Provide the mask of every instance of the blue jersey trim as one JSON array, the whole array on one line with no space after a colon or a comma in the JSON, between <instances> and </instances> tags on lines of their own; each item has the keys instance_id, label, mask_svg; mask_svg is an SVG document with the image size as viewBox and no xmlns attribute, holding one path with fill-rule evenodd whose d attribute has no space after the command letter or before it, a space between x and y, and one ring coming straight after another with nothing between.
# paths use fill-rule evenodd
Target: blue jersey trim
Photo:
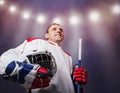
<instances>
[{"instance_id":1,"label":"blue jersey trim","mask_svg":"<svg viewBox=\"0 0 120 93\"><path fill-rule=\"evenodd\" d=\"M17 82L23 84L25 81L25 76L32 70L34 66L31 64L30 64L23 62L17 62L19 61L15 62L17 61L13 61L6 67L5 71L5 75L9 76L7 78L15 82ZM14 72L13 73L14 69L16 69L16 71ZM10 74L15 73L13 75ZM16 68L17 67L19 68ZM3 76L3 78L4 78L4 77Z\"/></svg>"}]
</instances>

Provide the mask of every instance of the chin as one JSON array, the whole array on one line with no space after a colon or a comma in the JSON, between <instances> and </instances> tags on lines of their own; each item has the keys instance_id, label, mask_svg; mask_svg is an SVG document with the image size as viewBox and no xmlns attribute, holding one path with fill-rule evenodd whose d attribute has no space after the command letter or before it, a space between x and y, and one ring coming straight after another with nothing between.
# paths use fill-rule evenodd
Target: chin
<instances>
[{"instance_id":1,"label":"chin","mask_svg":"<svg viewBox=\"0 0 120 93\"><path fill-rule=\"evenodd\" d=\"M56 38L57 43L58 42L62 42L63 40L63 38Z\"/></svg>"},{"instance_id":2,"label":"chin","mask_svg":"<svg viewBox=\"0 0 120 93\"><path fill-rule=\"evenodd\" d=\"M61 42L64 41L62 40L64 39L60 39L56 41Z\"/></svg>"}]
</instances>

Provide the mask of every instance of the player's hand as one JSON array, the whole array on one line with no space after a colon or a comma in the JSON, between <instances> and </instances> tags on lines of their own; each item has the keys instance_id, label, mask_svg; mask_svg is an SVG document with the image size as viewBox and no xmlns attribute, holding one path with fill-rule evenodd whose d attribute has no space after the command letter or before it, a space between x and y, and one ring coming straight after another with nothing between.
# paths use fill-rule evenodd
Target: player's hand
<instances>
[{"instance_id":1,"label":"player's hand","mask_svg":"<svg viewBox=\"0 0 120 93\"><path fill-rule=\"evenodd\" d=\"M75 67L74 70L73 75L75 82L77 82L83 85L87 84L87 78L88 80L87 74L87 70L86 72L85 68L81 67Z\"/></svg>"},{"instance_id":2,"label":"player's hand","mask_svg":"<svg viewBox=\"0 0 120 93\"><path fill-rule=\"evenodd\" d=\"M42 67L40 67L37 71L37 73L35 79L33 81L32 85L30 89L43 88L50 86L49 85L50 80L51 78L49 76L48 70Z\"/></svg>"},{"instance_id":3,"label":"player's hand","mask_svg":"<svg viewBox=\"0 0 120 93\"><path fill-rule=\"evenodd\" d=\"M6 79L10 80L9 79L14 82L16 82L23 85L25 88L33 89L38 88L44 88L50 85L49 84L49 83L53 75L52 74L51 72L46 69L42 67L37 64L32 64L28 63L25 61L21 62L17 61L13 61L9 63L5 70L5 74L2 75L2 78Z\"/></svg>"}]
</instances>

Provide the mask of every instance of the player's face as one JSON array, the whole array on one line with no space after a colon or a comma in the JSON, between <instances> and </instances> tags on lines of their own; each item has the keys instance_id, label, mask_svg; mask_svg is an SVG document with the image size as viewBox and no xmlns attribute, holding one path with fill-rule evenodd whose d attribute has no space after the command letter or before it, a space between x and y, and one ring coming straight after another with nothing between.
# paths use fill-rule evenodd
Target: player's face
<instances>
[{"instance_id":1,"label":"player's face","mask_svg":"<svg viewBox=\"0 0 120 93\"><path fill-rule=\"evenodd\" d=\"M64 38L64 33L60 25L54 24L56 25L52 25L50 28L49 26L48 33L46 33L45 37L49 40L55 42L56 43L60 43Z\"/></svg>"}]
</instances>

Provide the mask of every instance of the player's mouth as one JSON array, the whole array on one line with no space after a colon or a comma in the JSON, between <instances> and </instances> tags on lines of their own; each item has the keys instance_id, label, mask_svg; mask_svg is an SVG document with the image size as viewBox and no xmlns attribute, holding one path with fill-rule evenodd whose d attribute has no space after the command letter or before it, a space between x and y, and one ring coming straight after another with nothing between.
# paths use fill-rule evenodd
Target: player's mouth
<instances>
[{"instance_id":1,"label":"player's mouth","mask_svg":"<svg viewBox=\"0 0 120 93\"><path fill-rule=\"evenodd\" d=\"M61 34L55 34L55 36L60 36L61 38Z\"/></svg>"}]
</instances>

